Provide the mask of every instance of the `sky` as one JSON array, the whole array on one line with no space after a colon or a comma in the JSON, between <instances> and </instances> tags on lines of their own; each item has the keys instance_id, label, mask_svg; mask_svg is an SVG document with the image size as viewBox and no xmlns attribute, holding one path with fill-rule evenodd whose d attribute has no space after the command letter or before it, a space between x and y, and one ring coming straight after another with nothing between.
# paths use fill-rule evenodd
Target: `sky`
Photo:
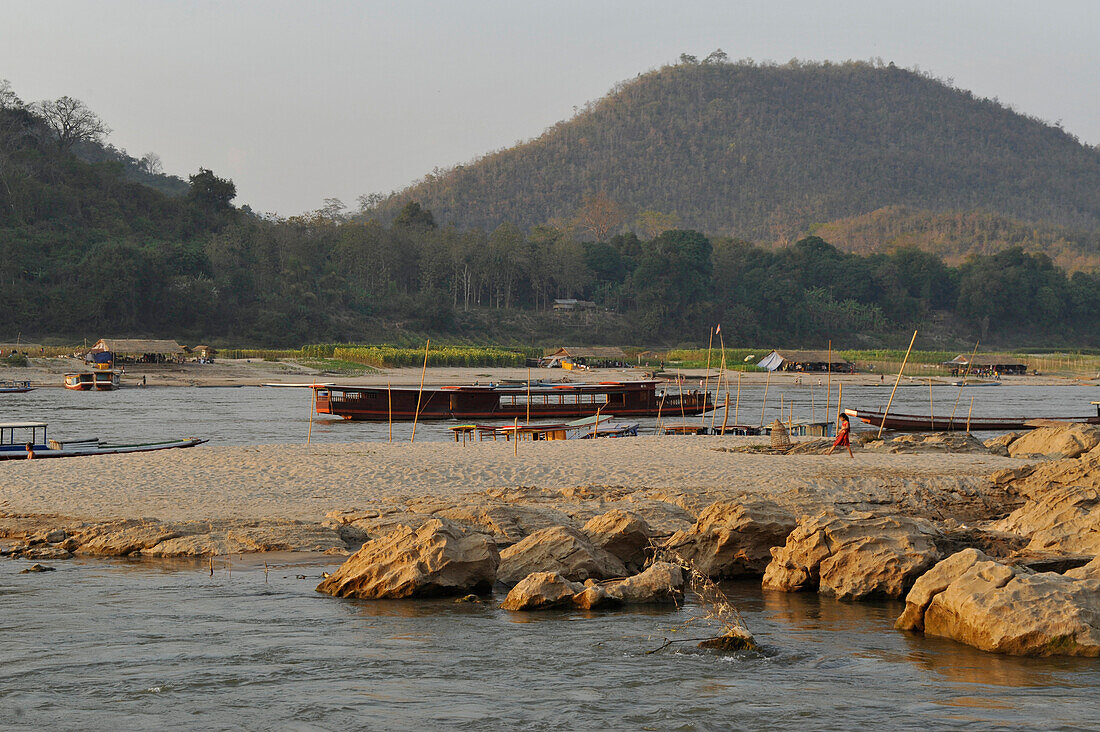
<instances>
[{"instance_id":1,"label":"sky","mask_svg":"<svg viewBox=\"0 0 1100 732\"><path fill-rule=\"evenodd\" d=\"M27 103L67 95L81 99L113 129L108 141L136 157L156 151L168 172L185 178L203 166L237 183L237 204L286 217L319 208L332 196L354 209L359 195L400 189L434 169L452 166L534 137L623 81L677 60L682 52L702 57L720 47L733 59L751 58L758 61L880 59L924 71L1066 129L1088 145L1100 144L1100 3L1096 0L901 2L854 0L830 3L788 0L648 2L479 0L360 2L324 1L0 0L0 74Z\"/></svg>"}]
</instances>

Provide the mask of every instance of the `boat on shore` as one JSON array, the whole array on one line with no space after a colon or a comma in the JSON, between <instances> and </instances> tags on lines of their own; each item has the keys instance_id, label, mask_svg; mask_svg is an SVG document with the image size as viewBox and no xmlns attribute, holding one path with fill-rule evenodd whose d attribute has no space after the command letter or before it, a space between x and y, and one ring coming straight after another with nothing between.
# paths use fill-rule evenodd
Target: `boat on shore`
<instances>
[{"instance_id":1,"label":"boat on shore","mask_svg":"<svg viewBox=\"0 0 1100 732\"><path fill-rule=\"evenodd\" d=\"M1051 424L1078 423L1089 424L1100 424L1100 406L1097 416L1049 417L973 417L968 419L966 415L956 415L953 419L948 416L940 417L891 413L885 416L883 412L860 409L845 409L845 414L877 427L882 426L886 429L905 432L982 431L1015 431L1028 430Z\"/></svg>"},{"instance_id":2,"label":"boat on shore","mask_svg":"<svg viewBox=\"0 0 1100 732\"><path fill-rule=\"evenodd\" d=\"M0 460L28 459L26 444L32 444L33 459L53 458L145 452L179 448L187 448L208 442L206 439L190 438L178 440L118 445L103 443L97 438L88 438L72 440L56 440L46 438L47 422L13 422L0 424Z\"/></svg>"},{"instance_id":3,"label":"boat on shore","mask_svg":"<svg viewBox=\"0 0 1100 732\"><path fill-rule=\"evenodd\" d=\"M426 387L422 390L414 386L389 387L322 385L304 385L315 389L316 413L333 415L352 420L400 421L457 419L461 420L502 419L539 420L584 417L606 412L625 418L662 415L696 415L715 409L712 397L700 391L667 386L656 380L519 386L502 385Z\"/></svg>"},{"instance_id":4,"label":"boat on shore","mask_svg":"<svg viewBox=\"0 0 1100 732\"><path fill-rule=\"evenodd\" d=\"M30 385L30 381L16 381L10 380L1 382L0 383L0 393L25 393L31 391L35 388Z\"/></svg>"},{"instance_id":5,"label":"boat on shore","mask_svg":"<svg viewBox=\"0 0 1100 732\"><path fill-rule=\"evenodd\" d=\"M64 385L67 389L79 391L102 391L117 390L120 386L120 373L113 370L100 370L87 372L69 373L64 375Z\"/></svg>"}]
</instances>

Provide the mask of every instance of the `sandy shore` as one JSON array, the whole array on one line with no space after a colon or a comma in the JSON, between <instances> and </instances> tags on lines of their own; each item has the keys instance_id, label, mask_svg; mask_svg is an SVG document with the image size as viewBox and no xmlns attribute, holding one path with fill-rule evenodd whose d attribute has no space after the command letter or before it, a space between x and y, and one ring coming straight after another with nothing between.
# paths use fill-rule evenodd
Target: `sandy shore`
<instances>
[{"instance_id":1,"label":"sandy shore","mask_svg":"<svg viewBox=\"0 0 1100 732\"><path fill-rule=\"evenodd\" d=\"M1020 462L984 454L886 454L857 451L854 459L844 456L747 454L718 451L713 448L761 441L753 438L640 437L627 440L521 443L516 456L512 444L501 441L460 446L453 443L294 445L197 448L156 453L0 463L0 509L10 514L58 514L85 519L151 517L167 520L253 519L266 517L318 521L329 511L425 501L469 503L473 498L518 489L543 495L547 504L557 504L577 488L613 489L618 501L656 500L695 506L723 498L765 496L805 513L827 503L882 504L919 487L951 493L981 480L991 472Z\"/></svg>"}]
</instances>

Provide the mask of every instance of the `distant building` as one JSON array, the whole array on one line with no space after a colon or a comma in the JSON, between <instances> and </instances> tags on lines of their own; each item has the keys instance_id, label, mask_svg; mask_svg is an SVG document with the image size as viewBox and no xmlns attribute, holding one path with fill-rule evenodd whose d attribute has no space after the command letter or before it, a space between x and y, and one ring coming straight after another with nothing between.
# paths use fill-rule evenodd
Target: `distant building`
<instances>
[{"instance_id":1,"label":"distant building","mask_svg":"<svg viewBox=\"0 0 1100 732\"><path fill-rule=\"evenodd\" d=\"M98 341L91 349L91 354L104 353L109 353L113 355L115 361L125 361L143 363L181 363L186 358L186 353L182 346L173 340L139 339L126 339L106 338Z\"/></svg>"},{"instance_id":2,"label":"distant building","mask_svg":"<svg viewBox=\"0 0 1100 732\"><path fill-rule=\"evenodd\" d=\"M626 353L619 347L562 347L553 353L540 359L540 366L549 368L562 367L567 369L576 367L585 368L608 368L628 366Z\"/></svg>"},{"instance_id":3,"label":"distant building","mask_svg":"<svg viewBox=\"0 0 1100 732\"><path fill-rule=\"evenodd\" d=\"M821 372L830 371L841 373L847 373L854 372L854 364L838 356L834 352L831 357L828 351L774 350L756 364L761 368L771 371Z\"/></svg>"},{"instance_id":4,"label":"distant building","mask_svg":"<svg viewBox=\"0 0 1100 732\"><path fill-rule=\"evenodd\" d=\"M192 356L201 360L208 361L212 361L217 353L217 349L206 345L196 345L189 349Z\"/></svg>"},{"instance_id":5,"label":"distant building","mask_svg":"<svg viewBox=\"0 0 1100 732\"><path fill-rule=\"evenodd\" d=\"M951 370L952 375L961 375L966 373L969 365L969 373L975 375L1005 374L1012 375L1022 375L1027 373L1027 364L1015 358L1001 354L976 354L971 362L971 354L961 354L941 365Z\"/></svg>"},{"instance_id":6,"label":"distant building","mask_svg":"<svg viewBox=\"0 0 1100 732\"><path fill-rule=\"evenodd\" d=\"M576 311L597 309L597 303L592 301L588 301L573 299L555 299L553 306L554 311Z\"/></svg>"}]
</instances>

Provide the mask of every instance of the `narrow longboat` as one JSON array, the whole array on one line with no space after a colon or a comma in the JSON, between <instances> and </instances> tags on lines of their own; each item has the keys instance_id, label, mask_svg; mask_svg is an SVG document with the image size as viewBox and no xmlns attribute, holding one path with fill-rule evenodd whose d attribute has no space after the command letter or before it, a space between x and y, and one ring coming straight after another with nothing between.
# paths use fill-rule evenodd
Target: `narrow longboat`
<instances>
[{"instance_id":1,"label":"narrow longboat","mask_svg":"<svg viewBox=\"0 0 1100 732\"><path fill-rule=\"evenodd\" d=\"M352 420L407 421L412 419L429 420L455 419L462 420L500 419L552 419L584 417L606 412L621 417L697 415L715 409L713 398L699 390L688 390L655 380L641 380L593 384L513 385L482 385L419 388L414 386L387 387L322 385L312 386L316 393L316 413L333 415Z\"/></svg>"},{"instance_id":2,"label":"narrow longboat","mask_svg":"<svg viewBox=\"0 0 1100 732\"><path fill-rule=\"evenodd\" d=\"M0 382L0 393L25 393L34 390L29 381L8 381Z\"/></svg>"},{"instance_id":3,"label":"narrow longboat","mask_svg":"<svg viewBox=\"0 0 1100 732\"><path fill-rule=\"evenodd\" d=\"M64 375L64 384L67 389L79 391L106 391L119 389L120 383L120 374L116 371L101 370L92 372L69 373Z\"/></svg>"},{"instance_id":4,"label":"narrow longboat","mask_svg":"<svg viewBox=\"0 0 1100 732\"><path fill-rule=\"evenodd\" d=\"M115 444L103 443L97 438L66 440L46 439L47 422L11 422L0 424L0 460L22 460L28 458L26 443L32 444L33 459L37 459L146 452L191 447L205 443L206 439L192 438L155 442L128 444Z\"/></svg>"},{"instance_id":5,"label":"narrow longboat","mask_svg":"<svg viewBox=\"0 0 1100 732\"><path fill-rule=\"evenodd\" d=\"M875 426L882 426L886 429L905 432L944 431L973 431L982 432L1027 430L1052 424L1074 423L1093 424L1100 424L1100 406L1097 416L1051 417L1032 418L1028 417L978 417L968 418L967 414L957 415L952 419L948 416L938 417L891 413L887 415L881 412L861 409L844 409L845 413L851 418L857 418L866 423Z\"/></svg>"}]
</instances>

